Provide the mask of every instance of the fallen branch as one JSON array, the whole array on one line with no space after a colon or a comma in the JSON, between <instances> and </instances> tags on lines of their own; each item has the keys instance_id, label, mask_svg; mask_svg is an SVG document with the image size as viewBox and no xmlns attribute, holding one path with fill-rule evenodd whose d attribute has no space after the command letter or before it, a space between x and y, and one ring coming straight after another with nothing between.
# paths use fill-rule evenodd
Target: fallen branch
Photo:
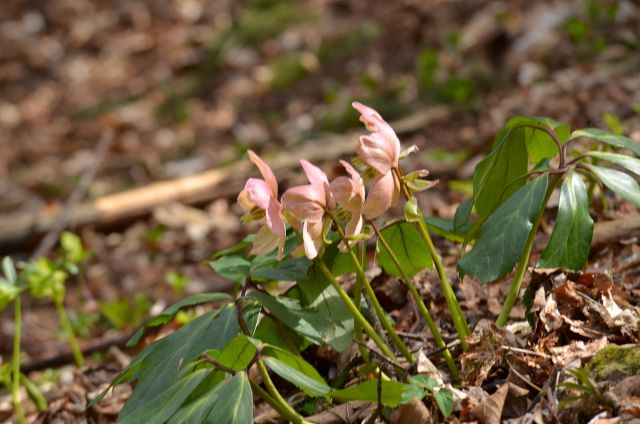
<instances>
[{"instance_id":1,"label":"fallen branch","mask_svg":"<svg viewBox=\"0 0 640 424\"><path fill-rule=\"evenodd\" d=\"M148 215L158 206L174 202L181 202L185 204L202 204L218 198L235 196L242 187L243 182L252 169L248 160L241 160L230 165L191 176L153 183L143 187L103 197L92 202L79 204L64 213L66 225L74 229L89 226L100 228L107 228ZM49 233L55 228L60 209L48 207L32 214L24 213L0 216L0 254L8 253L32 246L45 234ZM358 132L344 135L329 135L305 144L301 150L295 152L295 156L319 162L348 154L353 151ZM419 111L409 117L395 122L398 133L406 133L422 128L432 122L445 118L451 112L446 108L432 108ZM299 166L291 151L286 151L266 159L275 171L282 171Z\"/></svg>"}]
</instances>

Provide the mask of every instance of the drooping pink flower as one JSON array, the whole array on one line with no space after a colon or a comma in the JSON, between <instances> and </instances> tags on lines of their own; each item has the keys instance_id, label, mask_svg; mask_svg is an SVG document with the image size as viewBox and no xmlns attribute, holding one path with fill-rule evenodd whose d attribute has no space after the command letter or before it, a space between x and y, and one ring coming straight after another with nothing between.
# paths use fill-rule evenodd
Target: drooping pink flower
<instances>
[{"instance_id":1,"label":"drooping pink flower","mask_svg":"<svg viewBox=\"0 0 640 424\"><path fill-rule=\"evenodd\" d=\"M393 170L398 169L400 154L400 142L393 128L382 118L378 112L371 108L358 102L353 102L352 106L361 114L360 119L371 133L360 137L355 151L365 164L376 170L378 174L374 180L368 196L364 205L364 216L368 219L373 219L379 216L396 203L399 197L400 187L400 182Z\"/></svg>"},{"instance_id":2,"label":"drooping pink flower","mask_svg":"<svg viewBox=\"0 0 640 424\"><path fill-rule=\"evenodd\" d=\"M245 212L251 212L257 208L265 212L266 224L256 233L251 254L259 255L271 252L273 249L278 248L278 257L281 258L283 254L286 232L285 224L282 212L283 206L278 200L278 188L276 178L269 166L256 154L252 150L248 150L248 154L251 160L258 168L264 179L252 178L248 179L243 189L239 194L237 199L238 203Z\"/></svg>"},{"instance_id":3,"label":"drooping pink flower","mask_svg":"<svg viewBox=\"0 0 640 424\"><path fill-rule=\"evenodd\" d=\"M363 222L362 215L365 198L365 188L360 174L347 162L341 160L340 162L351 177L342 176L335 178L330 185L331 191L337 203L350 212L351 217L345 228L345 232L347 236L353 236L358 234L362 231Z\"/></svg>"},{"instance_id":4,"label":"drooping pink flower","mask_svg":"<svg viewBox=\"0 0 640 424\"><path fill-rule=\"evenodd\" d=\"M321 169L305 160L301 160L300 162L310 184L293 187L285 191L282 197L282 201L286 210L292 214L295 219L290 222L297 230L302 230L303 244L306 256L310 259L314 259L318 254L323 242L324 222L325 210L335 208L335 200L331 192L327 176Z\"/></svg>"}]
</instances>

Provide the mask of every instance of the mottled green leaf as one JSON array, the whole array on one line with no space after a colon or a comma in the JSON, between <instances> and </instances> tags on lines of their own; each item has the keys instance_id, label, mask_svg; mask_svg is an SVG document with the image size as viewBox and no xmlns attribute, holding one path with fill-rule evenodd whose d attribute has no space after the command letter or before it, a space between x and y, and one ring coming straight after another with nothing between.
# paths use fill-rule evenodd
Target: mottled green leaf
<instances>
[{"instance_id":1,"label":"mottled green leaf","mask_svg":"<svg viewBox=\"0 0 640 424\"><path fill-rule=\"evenodd\" d=\"M516 192L499 207L486 221L480 230L476 243L470 253L458 262L458 268L461 273L474 276L484 283L495 281L510 272L521 257L529 233L537 216L541 211L542 205L548 185L548 178L546 174L530 181Z\"/></svg>"},{"instance_id":2,"label":"mottled green leaf","mask_svg":"<svg viewBox=\"0 0 640 424\"><path fill-rule=\"evenodd\" d=\"M549 268L562 268L577 271L582 269L586 266L591 245L593 230L593 221L589 214L588 196L584 183L579 175L574 172L569 172L566 176L561 188L558 215L549 241L538 262L538 267Z\"/></svg>"}]
</instances>

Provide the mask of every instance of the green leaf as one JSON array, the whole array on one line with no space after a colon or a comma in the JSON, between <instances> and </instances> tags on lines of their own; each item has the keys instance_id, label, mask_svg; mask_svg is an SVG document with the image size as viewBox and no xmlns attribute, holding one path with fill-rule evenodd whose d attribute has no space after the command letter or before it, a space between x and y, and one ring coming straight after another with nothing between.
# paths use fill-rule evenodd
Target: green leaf
<instances>
[{"instance_id":1,"label":"green leaf","mask_svg":"<svg viewBox=\"0 0 640 424\"><path fill-rule=\"evenodd\" d=\"M9 284L16 286L18 281L17 273L12 258L7 256L3 258L2 263L2 267L5 279Z\"/></svg>"},{"instance_id":2,"label":"green leaf","mask_svg":"<svg viewBox=\"0 0 640 424\"><path fill-rule=\"evenodd\" d=\"M506 199L521 186L525 184L526 180L522 176L526 174L528 165L528 157L525 140L525 131L521 128L511 128L505 127L498 133L493 150L480 162L476 165L473 180L474 204L479 217L486 218Z\"/></svg>"},{"instance_id":3,"label":"green leaf","mask_svg":"<svg viewBox=\"0 0 640 424\"><path fill-rule=\"evenodd\" d=\"M508 121L505 127L521 127L524 132L524 137L526 141L527 152L532 163L537 163L544 159L550 159L559 154L558 148L554 140L544 129L545 128L555 133L560 142L564 142L569 138L570 128L567 124L562 124L550 118L544 117L536 117L516 116Z\"/></svg>"},{"instance_id":4,"label":"green leaf","mask_svg":"<svg viewBox=\"0 0 640 424\"><path fill-rule=\"evenodd\" d=\"M454 231L463 231L464 227L468 225L473 207L473 199L471 198L460 203L454 215L453 228Z\"/></svg>"},{"instance_id":5,"label":"green leaf","mask_svg":"<svg viewBox=\"0 0 640 424\"><path fill-rule=\"evenodd\" d=\"M263 305L279 320L286 326L315 344L321 344L325 341L319 329L326 325L326 320L316 309L303 307L297 300L283 297L274 297L266 293L257 291L253 291L247 294L246 298L252 299Z\"/></svg>"},{"instance_id":6,"label":"green leaf","mask_svg":"<svg viewBox=\"0 0 640 424\"><path fill-rule=\"evenodd\" d=\"M353 317L335 289L315 264L309 269L306 279L299 282L298 285L301 295L301 300L303 305L317 310L324 319L324 324L318 329L321 334L324 341L339 352L343 351L352 343L354 323Z\"/></svg>"},{"instance_id":7,"label":"green leaf","mask_svg":"<svg viewBox=\"0 0 640 424\"><path fill-rule=\"evenodd\" d=\"M206 423L211 424L249 424L253 423L253 398L249 380L246 373L239 373L222 383L222 387L218 394L218 398L207 419Z\"/></svg>"},{"instance_id":8,"label":"green leaf","mask_svg":"<svg viewBox=\"0 0 640 424\"><path fill-rule=\"evenodd\" d=\"M256 346L257 342L243 334L239 334L228 343L222 350L211 350L207 352L212 358L222 365L237 372L243 370L249 365L256 355L257 350Z\"/></svg>"},{"instance_id":9,"label":"green leaf","mask_svg":"<svg viewBox=\"0 0 640 424\"><path fill-rule=\"evenodd\" d=\"M212 259L217 259L221 257L231 255L243 251L246 247L250 246L255 238L255 234L249 234L245 239L238 243L226 249L216 252L212 257Z\"/></svg>"},{"instance_id":10,"label":"green leaf","mask_svg":"<svg viewBox=\"0 0 640 424\"><path fill-rule=\"evenodd\" d=\"M429 230L442 237L454 242L463 242L469 231L472 227L470 223L465 224L461 229L454 229L454 221L455 220L437 217L427 217L424 219Z\"/></svg>"},{"instance_id":11,"label":"green leaf","mask_svg":"<svg viewBox=\"0 0 640 424\"><path fill-rule=\"evenodd\" d=\"M610 189L625 199L640 207L640 187L635 179L629 175L623 172L608 168L601 167L593 165L587 165L590 170Z\"/></svg>"},{"instance_id":12,"label":"green leaf","mask_svg":"<svg viewBox=\"0 0 640 424\"><path fill-rule=\"evenodd\" d=\"M223 349L231 339L240 333L237 321L236 309L231 305L226 305L218 313L214 312L205 314L195 319L171 334L155 342L142 351L122 373L114 380L113 385L123 383L134 379L138 380L134 391L122 410L121 417L127 417L140 409L144 409L149 402L169 387L176 379L183 368L193 360L208 349Z\"/></svg>"},{"instance_id":13,"label":"green leaf","mask_svg":"<svg viewBox=\"0 0 640 424\"><path fill-rule=\"evenodd\" d=\"M412 223L402 222L397 222L388 226L381 230L381 235L387 242L397 258L406 274L412 276L426 268L431 268L432 264L432 259L428 252L427 246L421 235ZM379 263L386 273L392 276L402 276L400 272L382 244L378 241L376 249L377 257Z\"/></svg>"},{"instance_id":14,"label":"green leaf","mask_svg":"<svg viewBox=\"0 0 640 424\"><path fill-rule=\"evenodd\" d=\"M453 412L454 399L451 391L447 389L442 389L435 391L433 395L437 405L444 416L447 417Z\"/></svg>"},{"instance_id":15,"label":"green leaf","mask_svg":"<svg viewBox=\"0 0 640 424\"><path fill-rule=\"evenodd\" d=\"M309 396L326 396L332 389L327 384L318 372L307 362L301 357L274 346L268 346L263 349L262 354L262 358L266 366L281 377L295 385L302 390Z\"/></svg>"},{"instance_id":16,"label":"green leaf","mask_svg":"<svg viewBox=\"0 0 640 424\"><path fill-rule=\"evenodd\" d=\"M222 293L201 293L195 295L189 296L175 303L156 316L147 321L132 337L127 343L127 347L131 347L137 345L147 328L163 325L170 321L181 308L200 304L227 300L231 300L231 298L228 294Z\"/></svg>"},{"instance_id":17,"label":"green leaf","mask_svg":"<svg viewBox=\"0 0 640 424\"><path fill-rule=\"evenodd\" d=\"M409 377L409 382L416 385L421 386L426 389L430 391L434 391L433 390L438 384L438 383L435 379L422 375L415 375L417 376L413 376Z\"/></svg>"},{"instance_id":18,"label":"green leaf","mask_svg":"<svg viewBox=\"0 0 640 424\"><path fill-rule=\"evenodd\" d=\"M340 390L335 390L330 393L330 396L341 401L357 400L374 403L378 403L378 380L371 380ZM383 380L381 383L381 402L386 406L395 407L401 402L403 394L405 390L412 390L407 388L405 384L394 381Z\"/></svg>"},{"instance_id":19,"label":"green leaf","mask_svg":"<svg viewBox=\"0 0 640 424\"><path fill-rule=\"evenodd\" d=\"M190 366L182 373L181 377L161 388L161 390L155 390L152 396L146 396L146 401L133 411L126 410L126 404L120 414L118 421L119 424L155 423L164 423L168 421L181 406L183 403L196 388L212 371L211 369L200 369L193 372Z\"/></svg>"},{"instance_id":20,"label":"green leaf","mask_svg":"<svg viewBox=\"0 0 640 424\"><path fill-rule=\"evenodd\" d=\"M573 132L569 138L570 140L582 137L590 138L615 147L628 149L638 155L640 155L640 143L624 136L619 135L595 128L588 128L586 129L580 129Z\"/></svg>"},{"instance_id":21,"label":"green leaf","mask_svg":"<svg viewBox=\"0 0 640 424\"><path fill-rule=\"evenodd\" d=\"M75 264L79 264L83 262L89 256L88 252L84 250L80 237L70 232L65 231L60 238L60 243L65 253L66 258L70 261Z\"/></svg>"},{"instance_id":22,"label":"green leaf","mask_svg":"<svg viewBox=\"0 0 640 424\"><path fill-rule=\"evenodd\" d=\"M311 265L311 261L305 257L298 257L300 258L287 259L280 261L276 261L266 264L260 264L260 266L256 268L252 267L250 274L252 278L269 280L284 281L296 281L304 278L308 269Z\"/></svg>"},{"instance_id":23,"label":"green leaf","mask_svg":"<svg viewBox=\"0 0 640 424\"><path fill-rule=\"evenodd\" d=\"M421 400L424 398L427 393L424 388L414 384L407 384L403 392L401 397L400 404L404 404L408 403L415 397Z\"/></svg>"},{"instance_id":24,"label":"green leaf","mask_svg":"<svg viewBox=\"0 0 640 424\"><path fill-rule=\"evenodd\" d=\"M618 154L607 152L592 151L587 153L588 156L593 157L599 159L606 160L620 166L637 175L640 175L640 160L626 155Z\"/></svg>"},{"instance_id":25,"label":"green leaf","mask_svg":"<svg viewBox=\"0 0 640 424\"><path fill-rule=\"evenodd\" d=\"M207 376L203 381L191 394L176 413L171 418L169 422L179 424L202 423L207 422L207 418L215 406L219 398L220 391L232 377L221 371L214 371Z\"/></svg>"},{"instance_id":26,"label":"green leaf","mask_svg":"<svg viewBox=\"0 0 640 424\"><path fill-rule=\"evenodd\" d=\"M586 266L590 250L593 231L593 221L589 214L589 207L587 191L581 177L574 172L569 172L566 176L561 188L558 215L549 241L538 262L538 267L549 268L562 268L576 271L581 270Z\"/></svg>"},{"instance_id":27,"label":"green leaf","mask_svg":"<svg viewBox=\"0 0 640 424\"><path fill-rule=\"evenodd\" d=\"M36 385L36 384L27 377L24 374L20 373L20 381L22 385L24 385L30 398L35 405L37 410L40 412L45 412L48 408L48 404L45 398Z\"/></svg>"},{"instance_id":28,"label":"green leaf","mask_svg":"<svg viewBox=\"0 0 640 424\"><path fill-rule=\"evenodd\" d=\"M251 263L243 257L236 255L229 255L227 256L223 256L219 258L208 262L208 265L221 276L237 283L243 283L249 277L250 273Z\"/></svg>"},{"instance_id":29,"label":"green leaf","mask_svg":"<svg viewBox=\"0 0 640 424\"><path fill-rule=\"evenodd\" d=\"M483 283L492 282L502 277L512 270L517 261L521 258L524 247L530 231L536 218L541 211L548 183L548 178L546 174L528 182L510 197L489 217L480 230L476 243L470 253L458 262L458 268L461 273L475 276Z\"/></svg>"}]
</instances>

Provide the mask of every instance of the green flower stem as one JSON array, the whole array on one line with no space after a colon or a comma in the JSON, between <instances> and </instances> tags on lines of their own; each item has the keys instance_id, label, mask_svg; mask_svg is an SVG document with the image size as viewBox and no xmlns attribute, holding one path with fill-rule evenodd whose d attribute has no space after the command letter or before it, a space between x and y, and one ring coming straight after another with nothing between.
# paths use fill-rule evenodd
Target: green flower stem
<instances>
[{"instance_id":1,"label":"green flower stem","mask_svg":"<svg viewBox=\"0 0 640 424\"><path fill-rule=\"evenodd\" d=\"M436 249L423 218L417 221L419 230L426 244L433 261L441 283L444 296L460 341L463 351L467 351L468 345L466 338L470 333L468 324L446 274L441 258ZM404 183L400 169L396 168L394 171L399 181L406 199L408 200L414 197L413 192ZM418 203L418 212L422 217L423 213Z\"/></svg>"},{"instance_id":2,"label":"green flower stem","mask_svg":"<svg viewBox=\"0 0 640 424\"><path fill-rule=\"evenodd\" d=\"M420 219L418 222L418 227L427 245L428 250L431 255L440 280L444 296L460 341L463 351L467 351L468 345L466 338L470 333L468 324L451 285L446 274L441 258L436 250L424 220Z\"/></svg>"},{"instance_id":3,"label":"green flower stem","mask_svg":"<svg viewBox=\"0 0 640 424\"><path fill-rule=\"evenodd\" d=\"M252 382L252 386L270 406L271 406L283 417L295 424L310 424L290 406L278 391L270 377L266 368L262 360L258 359L256 364L261 374L267 390L266 392L256 384Z\"/></svg>"},{"instance_id":4,"label":"green flower stem","mask_svg":"<svg viewBox=\"0 0 640 424\"><path fill-rule=\"evenodd\" d=\"M342 228L337 224L338 220L333 214L329 213L332 220L336 223L336 227L341 238L341 239L347 247L347 251L356 269L356 274L361 280L366 295L368 296L372 303L376 314L385 330L386 330L394 344L406 359L412 364L415 360L412 354L398 335L386 316L386 314L380 304L367 277L365 275L362 267L351 247L345 234Z\"/></svg>"},{"instance_id":5,"label":"green flower stem","mask_svg":"<svg viewBox=\"0 0 640 424\"><path fill-rule=\"evenodd\" d=\"M62 301L54 299L55 308L57 312L66 337L71 349L72 354L76 363L80 368L84 363L84 358L82 354L77 340L74 333L70 322Z\"/></svg>"},{"instance_id":6,"label":"green flower stem","mask_svg":"<svg viewBox=\"0 0 640 424\"><path fill-rule=\"evenodd\" d=\"M362 328L356 319L354 322L354 336L357 342L359 353L366 363L370 363L370 358L368 350L366 349L362 332ZM362 279L357 275L353 291L353 301L356 309L360 310L362 290ZM364 246L364 241L359 244L359 249L361 264L363 268L366 254L366 249Z\"/></svg>"},{"instance_id":7,"label":"green flower stem","mask_svg":"<svg viewBox=\"0 0 640 424\"><path fill-rule=\"evenodd\" d=\"M20 398L20 373L21 339L21 301L19 293L14 300L14 337L12 363L12 395L15 413L18 423L25 424L26 421Z\"/></svg>"},{"instance_id":8,"label":"green flower stem","mask_svg":"<svg viewBox=\"0 0 640 424\"><path fill-rule=\"evenodd\" d=\"M382 235L374 222L369 221L379 240L401 274L401 276L408 288L431 332L438 347L445 348L446 344L441 335L423 300L413 282L411 278L405 272L399 260L384 237ZM444 349L442 353L454 381L459 382L460 378L459 372L448 349Z\"/></svg>"},{"instance_id":9,"label":"green flower stem","mask_svg":"<svg viewBox=\"0 0 640 424\"><path fill-rule=\"evenodd\" d=\"M328 268L321 259L316 261L316 262L325 276L334 287L351 313L355 320L373 341L380 350L391 360L396 363L398 362L394 354L384 340L376 332L369 322L364 317L346 292L342 288Z\"/></svg>"},{"instance_id":10,"label":"green flower stem","mask_svg":"<svg viewBox=\"0 0 640 424\"><path fill-rule=\"evenodd\" d=\"M542 205L528 236L524 249L524 254L519 261L505 301L496 322L496 327L503 327L507 322L510 313L518 297L521 286L526 270L534 242L538 227L545 210L548 201L551 195L561 180L562 175L556 174L551 176L551 180L547 188Z\"/></svg>"}]
</instances>

